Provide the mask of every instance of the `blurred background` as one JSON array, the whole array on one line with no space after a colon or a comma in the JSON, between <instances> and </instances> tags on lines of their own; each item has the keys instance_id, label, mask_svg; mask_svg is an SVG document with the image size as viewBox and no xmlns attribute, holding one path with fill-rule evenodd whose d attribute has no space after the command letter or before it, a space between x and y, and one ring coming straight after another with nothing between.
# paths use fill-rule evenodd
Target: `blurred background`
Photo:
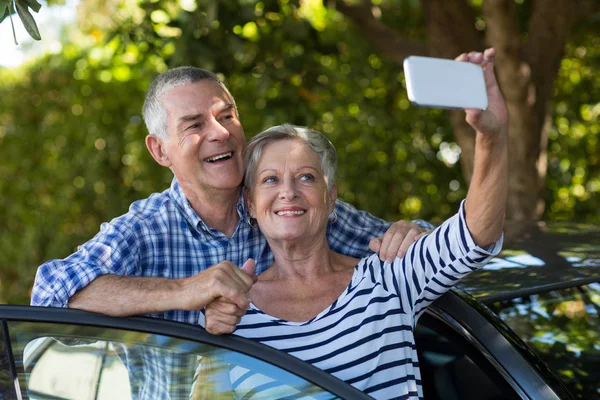
<instances>
[{"instance_id":1,"label":"blurred background","mask_svg":"<svg viewBox=\"0 0 600 400\"><path fill-rule=\"evenodd\" d=\"M510 110L511 172L509 218L600 222L600 169L598 140L600 135L600 0L451 0L263 0L68 0L44 3L33 15L42 41L33 41L16 13L0 22L0 303L28 303L36 268L46 260L65 257L97 232L101 223L126 212L130 203L168 187L173 175L153 161L144 145L146 130L140 114L145 92L155 75L173 66L194 65L215 71L234 94L248 138L271 125L287 122L317 128L328 135L339 152L338 193L342 199L387 220L422 218L438 223L455 212L467 189L472 167L473 132L465 125L463 113L412 107L407 98L401 61L410 54L452 58L463 52L494 46L497 50L497 74ZM0 0L0 10L9 15L8 0ZM36 0L18 0L22 5Z\"/></svg>"}]
</instances>

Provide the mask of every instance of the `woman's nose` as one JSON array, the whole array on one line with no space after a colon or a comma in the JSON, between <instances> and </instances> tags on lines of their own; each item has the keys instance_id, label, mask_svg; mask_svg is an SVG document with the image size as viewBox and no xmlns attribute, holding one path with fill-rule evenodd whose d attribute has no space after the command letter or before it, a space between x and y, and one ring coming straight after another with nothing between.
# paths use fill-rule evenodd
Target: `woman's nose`
<instances>
[{"instance_id":1,"label":"woman's nose","mask_svg":"<svg viewBox=\"0 0 600 400\"><path fill-rule=\"evenodd\" d=\"M280 198L288 200L295 198L297 193L296 188L295 181L292 179L286 179L283 183L281 187L280 194Z\"/></svg>"}]
</instances>

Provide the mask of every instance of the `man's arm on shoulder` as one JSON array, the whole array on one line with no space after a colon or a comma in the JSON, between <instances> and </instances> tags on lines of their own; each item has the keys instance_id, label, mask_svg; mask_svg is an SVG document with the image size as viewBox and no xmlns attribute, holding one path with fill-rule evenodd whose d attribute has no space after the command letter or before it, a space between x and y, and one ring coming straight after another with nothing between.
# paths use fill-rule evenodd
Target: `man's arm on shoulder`
<instances>
[{"instance_id":1,"label":"man's arm on shoulder","mask_svg":"<svg viewBox=\"0 0 600 400\"><path fill-rule=\"evenodd\" d=\"M335 251L356 258L362 258L370 253L370 244L372 240L379 239L379 244L376 249L371 245L371 250L378 251L387 258L388 253L392 258L400 253L405 252L409 245L413 243L416 237L423 232L435 228L432 224L419 220L409 223L405 221L399 221L393 224L376 217L365 211L358 210L350 204L337 200L334 208L338 219L327 227L327 236L330 247Z\"/></svg>"}]
</instances>

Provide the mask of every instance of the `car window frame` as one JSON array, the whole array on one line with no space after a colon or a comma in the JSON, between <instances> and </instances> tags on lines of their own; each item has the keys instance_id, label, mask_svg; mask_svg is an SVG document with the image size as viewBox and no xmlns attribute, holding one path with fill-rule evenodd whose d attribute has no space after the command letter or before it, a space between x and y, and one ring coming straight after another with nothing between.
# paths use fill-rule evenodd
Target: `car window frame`
<instances>
[{"instance_id":1,"label":"car window frame","mask_svg":"<svg viewBox=\"0 0 600 400\"><path fill-rule=\"evenodd\" d=\"M549 400L556 400L575 399L572 394L526 343L517 336L505 323L483 304L466 293L456 290L451 290L435 301L426 312L431 316L442 320L446 323L480 351L505 378L510 385L525 399L534 399L543 398Z\"/></svg>"},{"instance_id":2,"label":"car window frame","mask_svg":"<svg viewBox=\"0 0 600 400\"><path fill-rule=\"evenodd\" d=\"M16 391L20 392L18 387L17 372L10 347L10 338L8 334L6 321L20 321L48 323L82 325L103 328L123 329L167 336L199 343L203 343L241 353L268 363L291 373L343 399L351 399L364 400L372 398L336 377L308 363L279 350L257 342L235 335L213 335L208 333L201 326L149 317L113 317L81 310L32 306L6 305L0 305L0 320L3 326L4 341Z\"/></svg>"}]
</instances>

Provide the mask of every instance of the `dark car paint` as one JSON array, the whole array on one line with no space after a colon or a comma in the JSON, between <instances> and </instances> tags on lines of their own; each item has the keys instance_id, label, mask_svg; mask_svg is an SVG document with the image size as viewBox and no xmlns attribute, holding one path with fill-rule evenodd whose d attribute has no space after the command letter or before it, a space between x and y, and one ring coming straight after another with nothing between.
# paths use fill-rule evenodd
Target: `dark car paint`
<instances>
[{"instance_id":1,"label":"dark car paint","mask_svg":"<svg viewBox=\"0 0 600 400\"><path fill-rule=\"evenodd\" d=\"M505 229L505 240L503 249L499 256L482 269L474 272L461 281L457 286L486 304L507 299L600 281L600 226L560 222L522 222L520 223L507 223ZM531 262L512 262L511 258L522 253L528 254ZM498 267L502 263L504 267Z\"/></svg>"},{"instance_id":2,"label":"dark car paint","mask_svg":"<svg viewBox=\"0 0 600 400\"><path fill-rule=\"evenodd\" d=\"M570 399L574 398L563 384L530 347L526 344L498 317L484 305L468 294L457 291L453 291L444 295L431 306L428 312L441 318L446 321L458 331L463 330L463 336L482 352L506 378L519 393L528 394L523 398L540 399Z\"/></svg>"}]
</instances>

